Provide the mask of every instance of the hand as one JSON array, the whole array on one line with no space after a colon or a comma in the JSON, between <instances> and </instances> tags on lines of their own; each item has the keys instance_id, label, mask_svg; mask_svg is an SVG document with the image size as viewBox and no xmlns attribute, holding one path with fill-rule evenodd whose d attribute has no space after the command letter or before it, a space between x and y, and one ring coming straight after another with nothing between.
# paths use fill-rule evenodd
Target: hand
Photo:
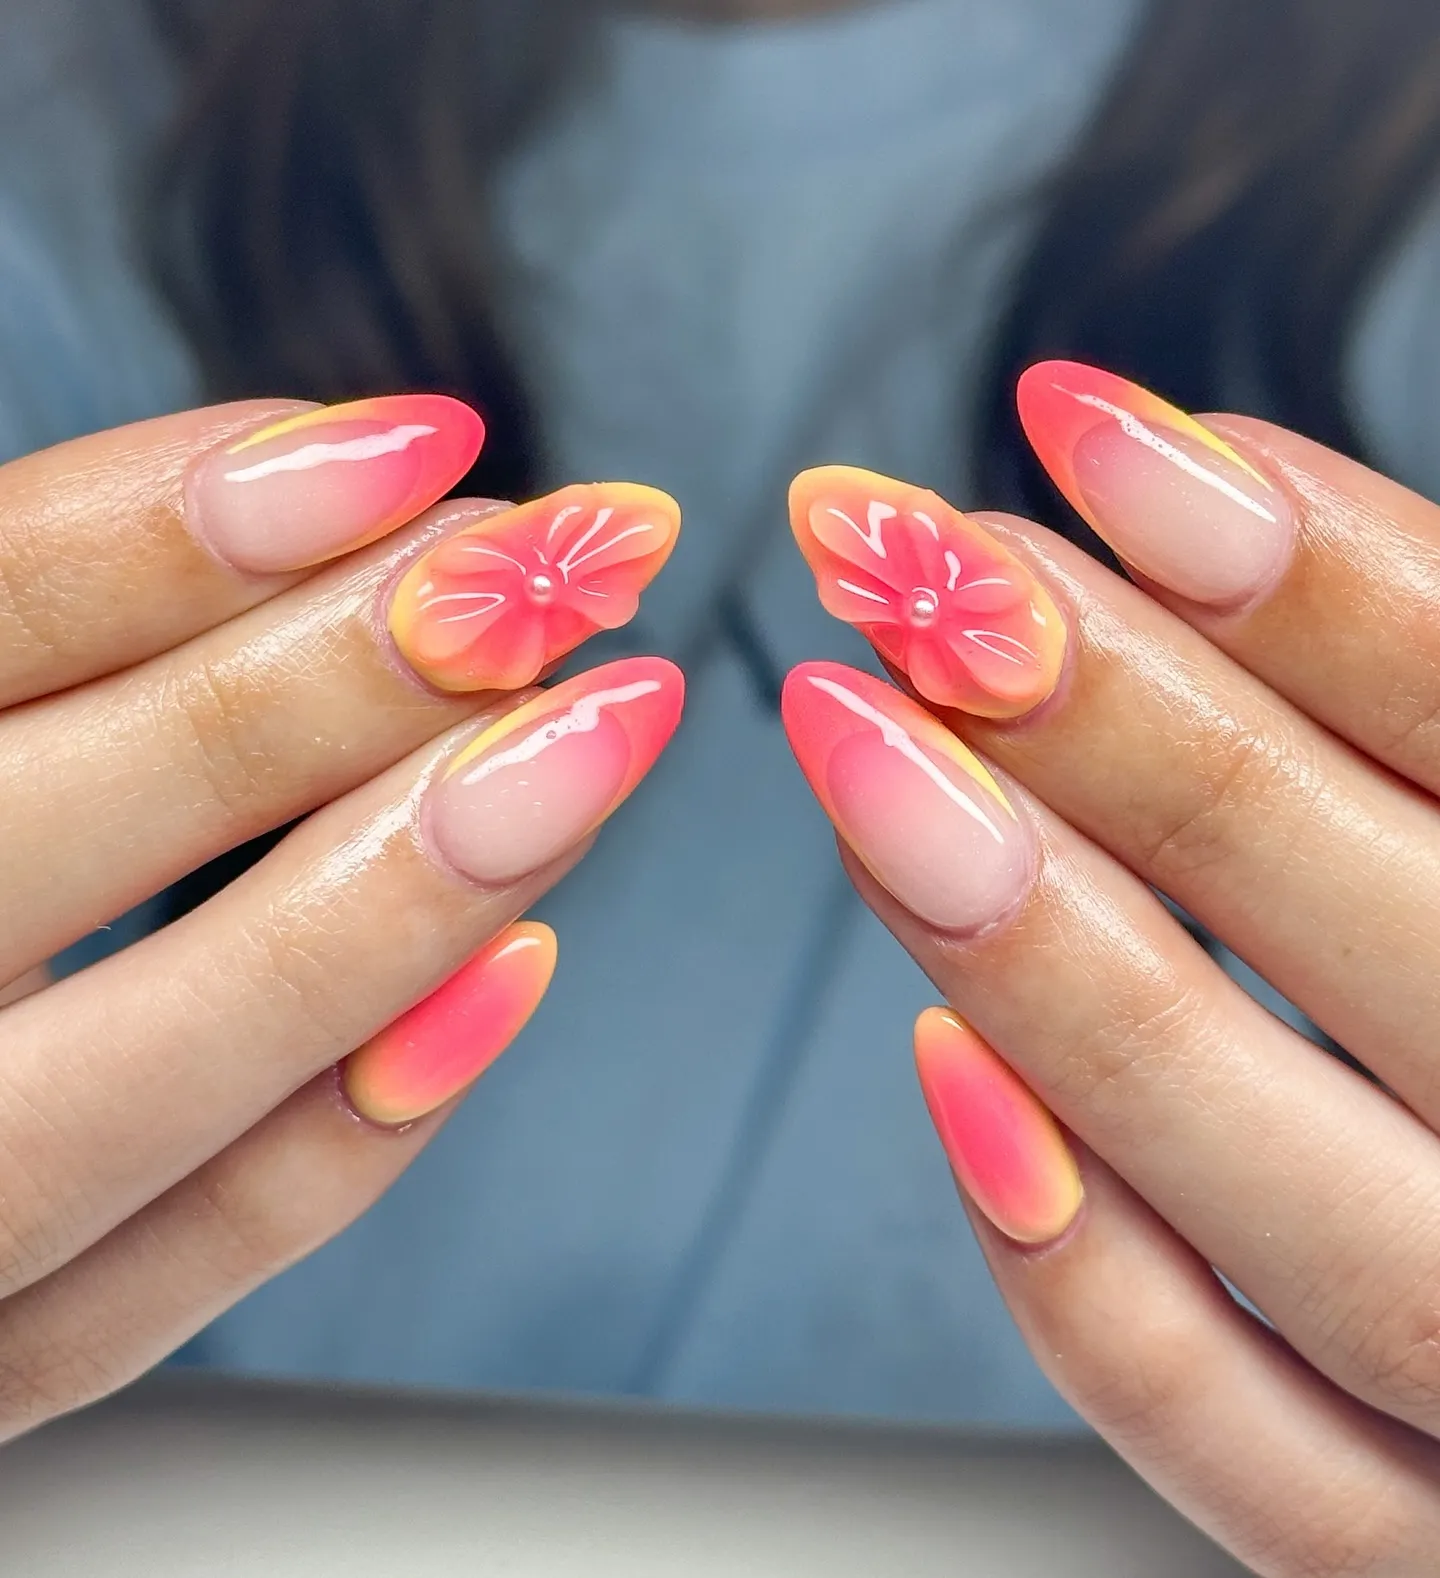
<instances>
[{"instance_id":1,"label":"hand","mask_svg":"<svg viewBox=\"0 0 1440 1578\"><path fill-rule=\"evenodd\" d=\"M251 403L173 417L76 442L0 469L0 977L20 999L0 1011L0 1437L93 1399L141 1372L241 1295L338 1231L397 1176L540 1000L555 958L552 934L514 919L566 870L659 754L679 716L683 683L662 659L628 658L539 693L510 697L601 624L622 624L674 539L677 515L665 495L625 486L579 487L517 509L486 502L431 506L469 469L480 443L479 419L454 400L409 396L317 411ZM194 913L78 975L21 996L48 956L224 850L312 811L262 862Z\"/></svg>"},{"instance_id":2,"label":"hand","mask_svg":"<svg viewBox=\"0 0 1440 1578\"><path fill-rule=\"evenodd\" d=\"M785 719L801 765L836 824L855 884L953 1006L921 1016L916 1049L925 1093L997 1281L1039 1362L1072 1404L1177 1506L1263 1575L1432 1574L1440 1563L1440 725L1440 509L1356 464L1257 420L1187 417L1120 380L1063 363L1027 373L1020 399L1031 441L1070 500L1143 580L1139 590L1042 528L1007 517L958 518L933 496L862 474L818 473L797 482L795 527L830 605L862 625L934 711L871 678L831 665L802 665L786 683ZM1374 1074L1373 1083L1256 1006L1153 894L1153 887L1217 935ZM1066 633L1063 658L1047 644L1057 606Z\"/></svg>"}]
</instances>

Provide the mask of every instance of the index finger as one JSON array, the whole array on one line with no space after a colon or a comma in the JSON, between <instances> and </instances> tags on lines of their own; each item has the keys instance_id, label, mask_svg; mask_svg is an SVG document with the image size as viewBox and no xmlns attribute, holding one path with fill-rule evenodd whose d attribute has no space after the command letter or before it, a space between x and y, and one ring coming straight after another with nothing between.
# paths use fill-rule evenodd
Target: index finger
<instances>
[{"instance_id":1,"label":"index finger","mask_svg":"<svg viewBox=\"0 0 1440 1578\"><path fill-rule=\"evenodd\" d=\"M1440 508L1353 460L1270 424L1234 416L1193 418L1123 378L1079 364L1049 361L1025 372L1016 397L1031 445L1070 503L1143 580L1147 591L1289 700L1376 759L1433 792L1440 792Z\"/></svg>"},{"instance_id":2,"label":"index finger","mask_svg":"<svg viewBox=\"0 0 1440 1578\"><path fill-rule=\"evenodd\" d=\"M467 405L444 396L404 394L315 409L295 402L249 401L160 418L65 443L0 467L0 707L49 693L151 657L271 596L308 568L380 537L444 496L471 467L483 440L483 422Z\"/></svg>"}]
</instances>

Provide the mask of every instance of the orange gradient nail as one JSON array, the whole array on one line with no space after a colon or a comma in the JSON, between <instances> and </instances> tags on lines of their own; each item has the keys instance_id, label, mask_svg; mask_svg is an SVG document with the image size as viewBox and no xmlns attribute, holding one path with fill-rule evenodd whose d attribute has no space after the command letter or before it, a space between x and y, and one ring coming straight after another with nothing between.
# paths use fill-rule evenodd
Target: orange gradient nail
<instances>
[{"instance_id":1,"label":"orange gradient nail","mask_svg":"<svg viewBox=\"0 0 1440 1578\"><path fill-rule=\"evenodd\" d=\"M480 883L503 884L540 869L580 842L622 803L653 765L678 725L684 701L684 679L676 665L658 657L637 657L600 666L542 693L483 731L461 751L427 792L425 821L440 854L459 871Z\"/></svg>"},{"instance_id":2,"label":"orange gradient nail","mask_svg":"<svg viewBox=\"0 0 1440 1578\"><path fill-rule=\"evenodd\" d=\"M944 931L973 932L992 925L1018 906L1034 876L1035 838L986 767L932 715L896 689L871 676L835 663L812 662L799 665L785 679L781 711L787 736L803 772L834 825L874 877L919 918Z\"/></svg>"},{"instance_id":3,"label":"orange gradient nail","mask_svg":"<svg viewBox=\"0 0 1440 1578\"><path fill-rule=\"evenodd\" d=\"M636 614L640 595L669 557L679 531L680 511L674 500L659 490L627 482L570 485L548 496L490 516L457 533L424 555L399 583L390 605L389 628L400 652L432 685L447 691L523 688L598 630L620 628Z\"/></svg>"},{"instance_id":4,"label":"orange gradient nail","mask_svg":"<svg viewBox=\"0 0 1440 1578\"><path fill-rule=\"evenodd\" d=\"M918 693L934 704L992 718L1013 717L1037 705L1055 688L1063 656L1066 631L1056 606L1036 577L993 537L934 493L872 472L846 466L826 466L802 472L791 485L789 501L792 532L816 579L821 602L829 613L856 626L887 661L906 674Z\"/></svg>"},{"instance_id":5,"label":"orange gradient nail","mask_svg":"<svg viewBox=\"0 0 1440 1578\"><path fill-rule=\"evenodd\" d=\"M957 1180L971 1199L1002 1234L1025 1245L1043 1244L1058 1238L1074 1220L1084 1195L1076 1162L1056 1121L1029 1088L967 1023L949 1009L933 1007L921 1013L913 1029L916 1064L928 1109Z\"/></svg>"},{"instance_id":6,"label":"orange gradient nail","mask_svg":"<svg viewBox=\"0 0 1440 1578\"><path fill-rule=\"evenodd\" d=\"M444 395L417 394L379 397L308 411L269 425L200 461L187 482L187 511L194 531L215 553L234 566L250 573L273 573L308 567L362 546L389 533L443 497L466 475L482 448L485 424L469 406Z\"/></svg>"},{"instance_id":7,"label":"orange gradient nail","mask_svg":"<svg viewBox=\"0 0 1440 1578\"><path fill-rule=\"evenodd\" d=\"M507 928L429 996L407 1011L349 1058L343 1070L343 1087L356 1112L378 1124L398 1126L435 1110L470 1085L507 1048L532 1015L547 989L555 967L557 949L554 931L541 923L521 922Z\"/></svg>"},{"instance_id":8,"label":"orange gradient nail","mask_svg":"<svg viewBox=\"0 0 1440 1578\"><path fill-rule=\"evenodd\" d=\"M1053 361L1031 366L1018 381L1017 403L1022 425L1039 460L1076 512L1129 564L1147 578L1193 601L1222 607L1251 600L1277 582L1289 561L1295 537L1295 515L1284 493L1223 439L1184 412L1128 380L1080 363Z\"/></svg>"}]
</instances>

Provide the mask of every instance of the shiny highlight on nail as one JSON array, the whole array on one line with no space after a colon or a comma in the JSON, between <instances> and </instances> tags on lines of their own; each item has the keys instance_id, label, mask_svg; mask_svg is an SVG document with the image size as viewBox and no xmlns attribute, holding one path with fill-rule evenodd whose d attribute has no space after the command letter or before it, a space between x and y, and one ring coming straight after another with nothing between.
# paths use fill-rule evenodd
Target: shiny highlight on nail
<instances>
[{"instance_id":1,"label":"shiny highlight on nail","mask_svg":"<svg viewBox=\"0 0 1440 1578\"><path fill-rule=\"evenodd\" d=\"M874 877L919 918L944 931L971 932L993 925L1016 907L1029 887L1036 866L1033 834L985 765L936 719L908 697L874 677L838 664L814 662L800 665L787 676L782 696L782 716L790 745L815 794L840 833Z\"/></svg>"},{"instance_id":2,"label":"shiny highlight on nail","mask_svg":"<svg viewBox=\"0 0 1440 1578\"><path fill-rule=\"evenodd\" d=\"M914 1046L917 1069L929 1112L959 1185L1000 1232L1021 1244L1040 1245L1057 1239L1072 1223L1083 1201L1083 1186L1074 1157L1056 1121L1030 1089L965 1021L946 1007L925 1009L914 1025Z\"/></svg>"},{"instance_id":3,"label":"shiny highlight on nail","mask_svg":"<svg viewBox=\"0 0 1440 1578\"><path fill-rule=\"evenodd\" d=\"M1017 403L1022 426L1038 458L1073 508L1128 564L1160 585L1194 601L1221 606L1245 601L1268 589L1288 564L1295 533L1294 513L1284 493L1237 450L1197 420L1147 390L1113 374L1075 362L1048 362L1029 367L1018 382Z\"/></svg>"},{"instance_id":4,"label":"shiny highlight on nail","mask_svg":"<svg viewBox=\"0 0 1440 1578\"><path fill-rule=\"evenodd\" d=\"M906 674L918 693L934 704L996 719L1027 712L1051 693L1059 676L1066 636L1059 610L1035 576L993 537L933 492L856 467L826 466L802 472L792 483L789 501L792 532L817 581L820 600L829 613L856 626L887 661Z\"/></svg>"},{"instance_id":5,"label":"shiny highlight on nail","mask_svg":"<svg viewBox=\"0 0 1440 1578\"><path fill-rule=\"evenodd\" d=\"M674 500L659 490L631 483L578 484L475 522L426 553L398 584L391 603L388 624L399 651L431 684L448 691L523 688L598 630L619 628L634 617L641 593L669 558L679 530L680 512Z\"/></svg>"},{"instance_id":6,"label":"shiny highlight on nail","mask_svg":"<svg viewBox=\"0 0 1440 1578\"><path fill-rule=\"evenodd\" d=\"M341 1075L346 1096L359 1114L377 1124L392 1126L411 1122L437 1109L469 1086L508 1047L539 1005L553 975L557 949L554 931L539 922L519 922L507 928L429 996L402 1015L348 1059Z\"/></svg>"},{"instance_id":7,"label":"shiny highlight on nail","mask_svg":"<svg viewBox=\"0 0 1440 1578\"><path fill-rule=\"evenodd\" d=\"M620 660L573 677L502 717L459 752L427 794L427 821L438 848L455 867L478 882L504 883L541 868L589 835L622 803L653 765L678 725L685 694L681 671L663 658L641 657Z\"/></svg>"},{"instance_id":8,"label":"shiny highlight on nail","mask_svg":"<svg viewBox=\"0 0 1440 1578\"><path fill-rule=\"evenodd\" d=\"M271 573L307 567L378 540L442 498L470 470L484 442L484 425L477 413L461 402L441 395L418 394L377 397L304 412L268 425L203 458L187 484L187 506L195 531L226 562L251 573Z\"/></svg>"}]
</instances>

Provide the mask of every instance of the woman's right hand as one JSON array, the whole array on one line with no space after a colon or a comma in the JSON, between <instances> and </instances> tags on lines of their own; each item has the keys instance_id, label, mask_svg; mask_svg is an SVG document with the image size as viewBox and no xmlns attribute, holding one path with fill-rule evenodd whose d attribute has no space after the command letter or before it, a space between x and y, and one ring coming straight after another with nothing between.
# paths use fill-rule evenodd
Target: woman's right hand
<instances>
[{"instance_id":1,"label":"woman's right hand","mask_svg":"<svg viewBox=\"0 0 1440 1578\"><path fill-rule=\"evenodd\" d=\"M681 675L662 659L627 658L517 702L514 695L597 627L623 623L672 544L679 516L665 495L618 484L574 489L519 509L479 501L431 507L473 463L483 429L469 409L441 397L407 396L327 409L253 402L180 415L77 441L0 468L0 873L0 1033L0 1438L96 1398L142 1372L242 1295L340 1230L384 1190L429 1139L457 1095L505 1045L544 993L555 951L550 932L514 920L577 860L595 829L651 767L679 720ZM45 959L225 850L313 811L259 864L195 912L76 976L45 985Z\"/></svg>"}]
</instances>

